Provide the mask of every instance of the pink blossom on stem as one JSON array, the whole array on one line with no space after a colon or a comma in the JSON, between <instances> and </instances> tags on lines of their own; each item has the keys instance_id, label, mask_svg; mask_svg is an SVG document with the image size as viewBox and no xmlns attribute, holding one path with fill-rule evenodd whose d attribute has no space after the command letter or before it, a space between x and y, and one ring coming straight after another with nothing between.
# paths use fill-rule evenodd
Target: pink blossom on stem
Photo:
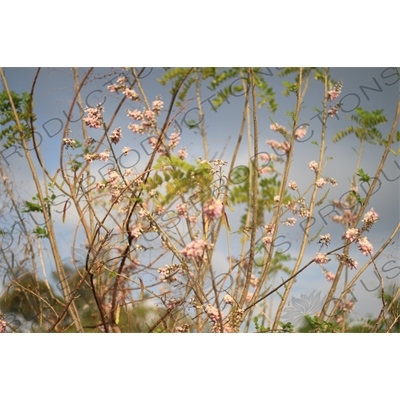
<instances>
[{"instance_id":1,"label":"pink blossom on stem","mask_svg":"<svg viewBox=\"0 0 400 400\"><path fill-rule=\"evenodd\" d=\"M129 151L132 150L130 147L125 147L122 149L122 153L124 156L128 155Z\"/></svg>"},{"instance_id":2,"label":"pink blossom on stem","mask_svg":"<svg viewBox=\"0 0 400 400\"><path fill-rule=\"evenodd\" d=\"M203 207L203 212L206 218L213 220L221 217L222 215L223 206L222 201L214 199L210 199Z\"/></svg>"},{"instance_id":3,"label":"pink blossom on stem","mask_svg":"<svg viewBox=\"0 0 400 400\"><path fill-rule=\"evenodd\" d=\"M139 97L137 93L132 89L126 88L124 93L127 98L131 100L138 101L139 99Z\"/></svg>"},{"instance_id":4,"label":"pink blossom on stem","mask_svg":"<svg viewBox=\"0 0 400 400\"><path fill-rule=\"evenodd\" d=\"M366 237L363 237L358 240L358 248L361 252L363 254L367 256L368 255L373 255L373 247Z\"/></svg>"},{"instance_id":5,"label":"pink blossom on stem","mask_svg":"<svg viewBox=\"0 0 400 400\"><path fill-rule=\"evenodd\" d=\"M298 127L295 132L294 134L296 139L301 139L306 135L307 131L307 125L303 125L299 127Z\"/></svg>"},{"instance_id":6,"label":"pink blossom on stem","mask_svg":"<svg viewBox=\"0 0 400 400\"><path fill-rule=\"evenodd\" d=\"M226 294L223 299L223 301L227 304L233 304L234 300L233 297L228 294Z\"/></svg>"},{"instance_id":7,"label":"pink blossom on stem","mask_svg":"<svg viewBox=\"0 0 400 400\"><path fill-rule=\"evenodd\" d=\"M135 120L139 121L143 119L143 115L141 111L136 109L137 110L132 110L134 111L127 110L127 115L131 118L135 119Z\"/></svg>"},{"instance_id":8,"label":"pink blossom on stem","mask_svg":"<svg viewBox=\"0 0 400 400\"><path fill-rule=\"evenodd\" d=\"M108 161L110 153L110 151L108 150L105 151L98 154L98 159L102 161Z\"/></svg>"},{"instance_id":9,"label":"pink blossom on stem","mask_svg":"<svg viewBox=\"0 0 400 400\"><path fill-rule=\"evenodd\" d=\"M179 150L177 156L178 154L178 157L182 160L186 159L188 155L188 153L185 148Z\"/></svg>"},{"instance_id":10,"label":"pink blossom on stem","mask_svg":"<svg viewBox=\"0 0 400 400\"><path fill-rule=\"evenodd\" d=\"M181 252L185 257L190 258L193 260L195 260L203 258L205 249L208 245L208 243L202 239L198 239L193 241L186 245L186 246Z\"/></svg>"},{"instance_id":11,"label":"pink blossom on stem","mask_svg":"<svg viewBox=\"0 0 400 400\"><path fill-rule=\"evenodd\" d=\"M371 224L378 220L379 216L374 210L372 207L370 211L369 211L365 214L363 219L362 222L369 223Z\"/></svg>"},{"instance_id":12,"label":"pink blossom on stem","mask_svg":"<svg viewBox=\"0 0 400 400\"><path fill-rule=\"evenodd\" d=\"M186 218L188 214L187 211L187 204L179 204L176 206L178 213L178 215Z\"/></svg>"},{"instance_id":13,"label":"pink blossom on stem","mask_svg":"<svg viewBox=\"0 0 400 400\"><path fill-rule=\"evenodd\" d=\"M94 108L90 108L86 107L85 112L87 113L87 117L85 118L84 119L85 124L89 126L90 127L97 129L101 128L103 124L103 121L102 112L104 112L104 107L98 105Z\"/></svg>"},{"instance_id":14,"label":"pink blossom on stem","mask_svg":"<svg viewBox=\"0 0 400 400\"><path fill-rule=\"evenodd\" d=\"M334 278L335 278L335 274L331 272L327 271L329 272L325 272L325 276L328 281L329 282L333 282Z\"/></svg>"},{"instance_id":15,"label":"pink blossom on stem","mask_svg":"<svg viewBox=\"0 0 400 400\"><path fill-rule=\"evenodd\" d=\"M316 172L318 171L318 163L314 161L311 161L308 165L310 169Z\"/></svg>"},{"instance_id":16,"label":"pink blossom on stem","mask_svg":"<svg viewBox=\"0 0 400 400\"><path fill-rule=\"evenodd\" d=\"M144 133L144 129L142 125L134 124L129 124L128 127L128 129L132 130L133 133L143 134Z\"/></svg>"},{"instance_id":17,"label":"pink blossom on stem","mask_svg":"<svg viewBox=\"0 0 400 400\"><path fill-rule=\"evenodd\" d=\"M294 226L295 222L296 222L296 218L287 218L283 223L284 225L291 226L291 227Z\"/></svg>"},{"instance_id":18,"label":"pink blossom on stem","mask_svg":"<svg viewBox=\"0 0 400 400\"><path fill-rule=\"evenodd\" d=\"M176 147L179 143L180 139L180 134L175 132L171 134L169 144L168 142L168 146L172 149Z\"/></svg>"},{"instance_id":19,"label":"pink blossom on stem","mask_svg":"<svg viewBox=\"0 0 400 400\"><path fill-rule=\"evenodd\" d=\"M349 228L346 232L345 234L345 238L349 240L351 242L356 241L358 238L360 233L358 229L354 228Z\"/></svg>"},{"instance_id":20,"label":"pink blossom on stem","mask_svg":"<svg viewBox=\"0 0 400 400\"><path fill-rule=\"evenodd\" d=\"M319 188L322 188L326 183L326 182L323 178L319 178L316 182L316 186Z\"/></svg>"},{"instance_id":21,"label":"pink blossom on stem","mask_svg":"<svg viewBox=\"0 0 400 400\"><path fill-rule=\"evenodd\" d=\"M116 129L115 129L110 136L111 141L113 144L117 144L120 140L122 137L122 132L120 127Z\"/></svg>"},{"instance_id":22,"label":"pink blossom on stem","mask_svg":"<svg viewBox=\"0 0 400 400\"><path fill-rule=\"evenodd\" d=\"M327 254L323 254L319 252L318 252L315 257L314 260L317 264L321 265L325 264L329 262L329 260L326 255Z\"/></svg>"},{"instance_id":23,"label":"pink blossom on stem","mask_svg":"<svg viewBox=\"0 0 400 400\"><path fill-rule=\"evenodd\" d=\"M157 115L159 115L160 112L163 107L163 101L159 99L158 99L152 102L152 111Z\"/></svg>"},{"instance_id":24,"label":"pink blossom on stem","mask_svg":"<svg viewBox=\"0 0 400 400\"><path fill-rule=\"evenodd\" d=\"M298 190L298 186L296 182L294 181L289 181L288 187L292 190Z\"/></svg>"}]
</instances>

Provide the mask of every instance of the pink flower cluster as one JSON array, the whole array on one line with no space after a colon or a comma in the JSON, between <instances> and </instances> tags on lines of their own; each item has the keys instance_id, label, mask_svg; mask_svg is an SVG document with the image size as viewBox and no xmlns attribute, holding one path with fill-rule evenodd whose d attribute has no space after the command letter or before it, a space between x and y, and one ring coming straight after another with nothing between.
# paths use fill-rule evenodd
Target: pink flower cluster
<instances>
[{"instance_id":1,"label":"pink flower cluster","mask_svg":"<svg viewBox=\"0 0 400 400\"><path fill-rule=\"evenodd\" d=\"M308 165L310 169L316 172L318 171L318 163L315 161L311 161Z\"/></svg>"},{"instance_id":2,"label":"pink flower cluster","mask_svg":"<svg viewBox=\"0 0 400 400\"><path fill-rule=\"evenodd\" d=\"M181 252L184 256L193 260L203 259L205 249L207 248L208 244L205 240L199 239L193 241L186 245L186 246Z\"/></svg>"},{"instance_id":3,"label":"pink flower cluster","mask_svg":"<svg viewBox=\"0 0 400 400\"><path fill-rule=\"evenodd\" d=\"M329 233L325 235L320 235L319 243L321 243L326 246L328 246L331 241L330 235Z\"/></svg>"},{"instance_id":4,"label":"pink flower cluster","mask_svg":"<svg viewBox=\"0 0 400 400\"><path fill-rule=\"evenodd\" d=\"M187 204L182 203L184 204L179 204L176 206L178 213L179 216L184 217L186 218L188 215L187 208Z\"/></svg>"},{"instance_id":5,"label":"pink flower cluster","mask_svg":"<svg viewBox=\"0 0 400 400\"><path fill-rule=\"evenodd\" d=\"M294 134L296 139L301 139L306 135L308 127L307 125L301 125L301 126L297 128Z\"/></svg>"},{"instance_id":6,"label":"pink flower cluster","mask_svg":"<svg viewBox=\"0 0 400 400\"><path fill-rule=\"evenodd\" d=\"M277 123L274 123L270 125L270 129L276 132L278 132L284 136L285 138L289 138L289 133L287 129L283 126Z\"/></svg>"},{"instance_id":7,"label":"pink flower cluster","mask_svg":"<svg viewBox=\"0 0 400 400\"><path fill-rule=\"evenodd\" d=\"M319 178L316 182L317 183L315 183L318 188L323 188L326 183L326 182L323 178Z\"/></svg>"},{"instance_id":8,"label":"pink flower cluster","mask_svg":"<svg viewBox=\"0 0 400 400\"><path fill-rule=\"evenodd\" d=\"M296 221L296 218L288 218L282 223L285 225L293 227Z\"/></svg>"},{"instance_id":9,"label":"pink flower cluster","mask_svg":"<svg viewBox=\"0 0 400 400\"><path fill-rule=\"evenodd\" d=\"M366 237L363 237L358 240L358 248L361 252L363 254L367 256L368 254L373 255L373 247Z\"/></svg>"},{"instance_id":10,"label":"pink flower cluster","mask_svg":"<svg viewBox=\"0 0 400 400\"><path fill-rule=\"evenodd\" d=\"M127 98L134 101L139 101L139 95L133 89L125 88L125 89L124 93Z\"/></svg>"},{"instance_id":11,"label":"pink flower cluster","mask_svg":"<svg viewBox=\"0 0 400 400\"><path fill-rule=\"evenodd\" d=\"M152 102L152 110L156 115L160 115L159 114L162 109L164 104L162 100L160 99L158 99Z\"/></svg>"},{"instance_id":12,"label":"pink flower cluster","mask_svg":"<svg viewBox=\"0 0 400 400\"><path fill-rule=\"evenodd\" d=\"M176 132L175 132L170 135L170 140L168 144L168 147L172 149L176 147L179 143L180 139L180 134Z\"/></svg>"},{"instance_id":13,"label":"pink flower cluster","mask_svg":"<svg viewBox=\"0 0 400 400\"><path fill-rule=\"evenodd\" d=\"M220 314L216 308L209 304L205 307L205 311L212 322L213 323L220 321Z\"/></svg>"},{"instance_id":14,"label":"pink flower cluster","mask_svg":"<svg viewBox=\"0 0 400 400\"><path fill-rule=\"evenodd\" d=\"M223 205L221 201L217 199L210 199L203 207L203 213L207 219L212 220L219 218L222 216Z\"/></svg>"},{"instance_id":15,"label":"pink flower cluster","mask_svg":"<svg viewBox=\"0 0 400 400\"><path fill-rule=\"evenodd\" d=\"M332 101L336 100L339 96L341 92L343 86L341 81L339 81L335 86L333 90L328 91L327 94L328 101Z\"/></svg>"},{"instance_id":16,"label":"pink flower cluster","mask_svg":"<svg viewBox=\"0 0 400 400\"><path fill-rule=\"evenodd\" d=\"M339 103L329 109L327 115L331 117L334 117L338 112L341 108L341 103Z\"/></svg>"},{"instance_id":17,"label":"pink flower cluster","mask_svg":"<svg viewBox=\"0 0 400 400\"><path fill-rule=\"evenodd\" d=\"M184 149L180 149L177 154L180 159L183 160L187 158L188 154L188 151L187 153L186 148L182 148Z\"/></svg>"},{"instance_id":18,"label":"pink flower cluster","mask_svg":"<svg viewBox=\"0 0 400 400\"><path fill-rule=\"evenodd\" d=\"M328 281L329 282L333 282L334 278L335 278L335 274L331 272L328 272L328 271L324 273L325 276Z\"/></svg>"},{"instance_id":19,"label":"pink flower cluster","mask_svg":"<svg viewBox=\"0 0 400 400\"><path fill-rule=\"evenodd\" d=\"M298 190L298 186L296 182L294 181L289 181L288 186L291 190Z\"/></svg>"},{"instance_id":20,"label":"pink flower cluster","mask_svg":"<svg viewBox=\"0 0 400 400\"><path fill-rule=\"evenodd\" d=\"M361 221L367 224L372 224L379 219L379 215L375 212L373 208L371 208L371 210L367 212L364 216L363 220Z\"/></svg>"},{"instance_id":21,"label":"pink flower cluster","mask_svg":"<svg viewBox=\"0 0 400 400\"><path fill-rule=\"evenodd\" d=\"M228 294L226 294L223 299L223 301L227 304L233 304L234 302L234 300L232 296Z\"/></svg>"},{"instance_id":22,"label":"pink flower cluster","mask_svg":"<svg viewBox=\"0 0 400 400\"><path fill-rule=\"evenodd\" d=\"M122 137L122 132L120 127L116 129L115 129L110 136L110 139L113 144L117 144L120 140Z\"/></svg>"},{"instance_id":23,"label":"pink flower cluster","mask_svg":"<svg viewBox=\"0 0 400 400\"><path fill-rule=\"evenodd\" d=\"M317 264L321 265L325 264L329 262L329 260L326 255L327 254L323 254L319 252L318 252L315 257L314 260Z\"/></svg>"},{"instance_id":24,"label":"pink flower cluster","mask_svg":"<svg viewBox=\"0 0 400 400\"><path fill-rule=\"evenodd\" d=\"M102 127L104 120L103 122L102 112L104 112L104 107L98 105L94 108L90 108L86 107L85 112L87 113L87 117L85 118L84 119L85 124L93 128L98 129Z\"/></svg>"},{"instance_id":25,"label":"pink flower cluster","mask_svg":"<svg viewBox=\"0 0 400 400\"><path fill-rule=\"evenodd\" d=\"M351 242L358 240L360 233L358 229L354 228L349 228L346 232L344 236L345 238Z\"/></svg>"},{"instance_id":26,"label":"pink flower cluster","mask_svg":"<svg viewBox=\"0 0 400 400\"><path fill-rule=\"evenodd\" d=\"M6 321L4 320L2 315L0 315L0 333L4 333L6 329L7 325Z\"/></svg>"},{"instance_id":27,"label":"pink flower cluster","mask_svg":"<svg viewBox=\"0 0 400 400\"><path fill-rule=\"evenodd\" d=\"M290 144L286 141L285 141L282 143L276 142L278 141L271 139L273 140L267 140L266 142L272 149L281 150L282 150L284 154L287 154L289 152L290 148Z\"/></svg>"}]
</instances>

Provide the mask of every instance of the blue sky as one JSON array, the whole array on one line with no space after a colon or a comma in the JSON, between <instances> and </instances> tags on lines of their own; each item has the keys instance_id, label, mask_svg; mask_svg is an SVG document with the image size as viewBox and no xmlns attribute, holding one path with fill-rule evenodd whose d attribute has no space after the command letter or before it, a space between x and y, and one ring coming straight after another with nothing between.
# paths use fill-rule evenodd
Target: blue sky
<instances>
[{"instance_id":1,"label":"blue sky","mask_svg":"<svg viewBox=\"0 0 400 400\"><path fill-rule=\"evenodd\" d=\"M330 140L336 132L348 126L353 110L358 106L369 110L384 109L389 122L381 127L382 134L388 134L398 98L399 88L393 69L383 68L332 68L331 75L334 80L343 80L343 111L335 118L329 119L328 132L327 156L333 157L324 173L336 179L340 185L330 190L329 199L336 199L349 189L348 175L354 170L358 145L354 138L347 138L335 145ZM59 167L59 153L63 129L73 93L73 72L67 68L44 68L39 76L35 93L36 133L41 139L40 149L50 172L54 173ZM210 158L219 157L222 149L226 146L223 159L229 162L238 135L242 113L243 96L238 96L225 103L216 112L208 101L203 102ZM400 165L395 156L389 155L381 186L372 199L370 204L379 214L380 220L367 235L376 250L399 221L399 185ZM311 81L302 112L301 122L310 124L304 143L297 143L290 179L309 185L313 176L307 165L311 160L318 160L318 148L311 144L312 139L318 141L321 125L314 107L321 108L322 88L316 81ZM274 116L265 108L259 110L260 151L272 152L264 140L271 139L281 140L279 135L270 130L270 118L282 125L289 126L289 118L285 113L294 107L294 98L282 96L282 79L275 68L263 68L264 77L277 94L278 111ZM106 68L96 68L92 78L82 92L82 100L91 106L104 101L106 122L110 118L119 98L106 90L107 81L114 77L113 70ZM369 292L366 288L376 287L376 279L371 268L362 277L363 283L358 283L355 289L357 300L354 317L379 312L380 303L377 292ZM7 162L12 173L21 184L21 192L28 200L36 193L24 159L12 150L2 150L0 158L3 166ZM327 292L329 287L318 266L314 265L299 276L292 292L294 297L317 291ZM141 158L137 168L149 158L141 143L146 137L134 135L125 128L129 122L125 112L128 105L124 104L112 127L122 126L124 136L123 144L136 150L136 155L130 155L124 163L135 162L138 153ZM10 89L16 92L29 91L36 71L30 68L4 68ZM159 94L168 105L170 96L167 88L156 82L163 72L160 68L148 68L142 82L144 90L151 102ZM192 161L203 155L200 135L184 126L183 113L176 119L182 128L180 147L186 146L189 154L188 160ZM367 173L372 174L378 165L383 149L379 147L366 145L361 166ZM320 227L337 239L342 233L342 227L330 221L324 204L316 221L314 234ZM60 225L58 233L62 255L69 256L73 224ZM302 231L298 225L292 228L284 226L280 232L292 245L290 251L294 254L300 242ZM389 247L377 264L381 268L392 256L397 257L398 241L395 246ZM247 165L248 159L247 139L245 139L235 165ZM222 239L216 253L216 259L220 264L223 273L226 254L226 247ZM69 126L72 131L71 137L80 132L79 112L77 108L73 114L74 120ZM228 213L231 226L237 226L241 213L238 208ZM318 249L317 244L308 246L304 261L312 259ZM202 93L204 99L212 99L216 93L203 84ZM361 265L366 258L355 250L354 255ZM326 267L334 272L337 264L332 262ZM399 277L388 279L389 283L399 283ZM194 100L185 111L197 106ZM81 68L79 73L81 78L87 69ZM395 271L386 275L395 276ZM103 166L98 161L98 169Z\"/></svg>"}]
</instances>

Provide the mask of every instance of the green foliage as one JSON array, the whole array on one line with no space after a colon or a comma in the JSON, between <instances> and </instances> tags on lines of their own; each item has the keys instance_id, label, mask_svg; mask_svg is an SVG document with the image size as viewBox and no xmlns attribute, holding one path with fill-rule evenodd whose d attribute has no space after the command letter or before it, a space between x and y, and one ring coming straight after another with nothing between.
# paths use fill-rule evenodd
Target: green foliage
<instances>
[{"instance_id":1,"label":"green foliage","mask_svg":"<svg viewBox=\"0 0 400 400\"><path fill-rule=\"evenodd\" d=\"M20 95L12 91L10 92L20 123L22 132L19 131L18 127L12 107L6 91L0 92L0 126L5 127L0 130L0 140L5 139L4 147L7 148L16 144L20 143L22 133L24 140L29 140L31 136L30 120L35 121L36 117L30 112L31 102L30 94L24 92Z\"/></svg>"},{"instance_id":2,"label":"green foliage","mask_svg":"<svg viewBox=\"0 0 400 400\"><path fill-rule=\"evenodd\" d=\"M46 228L43 228L39 226L37 226L35 230L33 232L36 236L38 238L48 238L48 233Z\"/></svg>"},{"instance_id":3,"label":"green foliage","mask_svg":"<svg viewBox=\"0 0 400 400\"><path fill-rule=\"evenodd\" d=\"M247 76L248 72L246 68L193 68L183 85L178 95L178 99L177 106L181 106L186 99L190 89L198 80L207 82L210 90L217 91L211 101L215 110L225 102L229 102L230 97L238 97L246 92L249 88L244 86L243 81L250 82ZM275 112L278 106L275 100L275 93L264 78L261 68L254 68L255 85L257 90L257 96L259 99L258 106L261 107L267 105L271 112ZM171 93L176 92L181 82L189 72L190 68L166 68L162 77L158 81L165 86L168 82L172 83Z\"/></svg>"},{"instance_id":4,"label":"green foliage","mask_svg":"<svg viewBox=\"0 0 400 400\"><path fill-rule=\"evenodd\" d=\"M262 326L258 322L258 317L254 317L253 319L254 325L255 323L255 328L258 333L265 333L272 332L271 328ZM286 323L280 322L279 324L281 328L282 329L278 331L281 332L285 332L290 333L294 332L294 327L290 322Z\"/></svg>"},{"instance_id":5,"label":"green foliage","mask_svg":"<svg viewBox=\"0 0 400 400\"><path fill-rule=\"evenodd\" d=\"M305 323L299 330L299 332L306 333L330 333L339 332L339 327L334 323L329 322L329 323L324 321L320 322L318 316L310 317L312 316L306 315L305 318Z\"/></svg>"},{"instance_id":6,"label":"green foliage","mask_svg":"<svg viewBox=\"0 0 400 400\"><path fill-rule=\"evenodd\" d=\"M166 183L164 187L164 194L158 191L158 197L162 206L166 205L171 203L177 195L183 195L196 189L202 195L202 200L206 200L211 197L211 185L213 181L213 177L209 163L198 161L197 165L193 165L174 156L163 156L159 157L154 167L157 172L153 176L148 179L145 190L160 190L164 182Z\"/></svg>"},{"instance_id":7,"label":"green foliage","mask_svg":"<svg viewBox=\"0 0 400 400\"><path fill-rule=\"evenodd\" d=\"M356 114L351 115L351 120L355 122L358 126L350 126L345 129L338 132L332 139L335 144L349 135L355 135L356 138L361 141L365 141L370 144L374 144L385 145L385 140L380 132L377 128L378 125L386 123L387 119L383 112L383 110L367 111L361 108L356 108Z\"/></svg>"}]
</instances>

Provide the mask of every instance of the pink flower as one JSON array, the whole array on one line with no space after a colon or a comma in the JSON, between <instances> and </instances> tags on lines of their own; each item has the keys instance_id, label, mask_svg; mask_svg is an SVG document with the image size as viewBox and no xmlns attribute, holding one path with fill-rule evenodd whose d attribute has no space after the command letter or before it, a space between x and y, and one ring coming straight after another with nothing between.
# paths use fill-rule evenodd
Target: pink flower
<instances>
[{"instance_id":1,"label":"pink flower","mask_svg":"<svg viewBox=\"0 0 400 400\"><path fill-rule=\"evenodd\" d=\"M223 299L223 301L227 304L233 304L234 300L229 294L226 294Z\"/></svg>"},{"instance_id":2,"label":"pink flower","mask_svg":"<svg viewBox=\"0 0 400 400\"><path fill-rule=\"evenodd\" d=\"M130 147L124 147L122 150L122 154L125 156L128 154L131 149Z\"/></svg>"},{"instance_id":3,"label":"pink flower","mask_svg":"<svg viewBox=\"0 0 400 400\"><path fill-rule=\"evenodd\" d=\"M266 225L265 224L264 228L267 234L271 234L273 233L275 228L275 224L271 223L270 223Z\"/></svg>"},{"instance_id":4,"label":"pink flower","mask_svg":"<svg viewBox=\"0 0 400 400\"><path fill-rule=\"evenodd\" d=\"M251 276L250 283L251 286L256 287L258 285L259 281L259 279L252 274Z\"/></svg>"},{"instance_id":5,"label":"pink flower","mask_svg":"<svg viewBox=\"0 0 400 400\"><path fill-rule=\"evenodd\" d=\"M115 129L110 136L111 142L115 144L117 144L120 140L122 138L122 134L120 126L119 128Z\"/></svg>"},{"instance_id":6,"label":"pink flower","mask_svg":"<svg viewBox=\"0 0 400 400\"><path fill-rule=\"evenodd\" d=\"M361 252L363 254L367 256L368 254L373 255L373 247L366 237L363 237L358 240L358 248Z\"/></svg>"},{"instance_id":7,"label":"pink flower","mask_svg":"<svg viewBox=\"0 0 400 400\"><path fill-rule=\"evenodd\" d=\"M282 134L286 137L290 134L289 133L286 128L279 124L275 123L270 125L270 129L276 132L278 132Z\"/></svg>"},{"instance_id":8,"label":"pink flower","mask_svg":"<svg viewBox=\"0 0 400 400\"><path fill-rule=\"evenodd\" d=\"M328 281L328 282L332 282L334 280L335 276L336 275L331 272L327 272L326 271L325 276Z\"/></svg>"},{"instance_id":9,"label":"pink flower","mask_svg":"<svg viewBox=\"0 0 400 400\"><path fill-rule=\"evenodd\" d=\"M298 190L298 186L296 182L294 181L289 181L288 187L293 190Z\"/></svg>"},{"instance_id":10,"label":"pink flower","mask_svg":"<svg viewBox=\"0 0 400 400\"><path fill-rule=\"evenodd\" d=\"M128 127L128 129L132 130L133 133L137 133L142 134L144 133L144 129L142 125L134 124L129 124Z\"/></svg>"},{"instance_id":11,"label":"pink flower","mask_svg":"<svg viewBox=\"0 0 400 400\"><path fill-rule=\"evenodd\" d=\"M248 292L246 296L246 301L249 302L250 302L253 296L253 293L252 292Z\"/></svg>"},{"instance_id":12,"label":"pink flower","mask_svg":"<svg viewBox=\"0 0 400 400\"><path fill-rule=\"evenodd\" d=\"M138 95L134 90L127 88L126 88L124 93L127 98L131 100L137 101L139 100L139 96Z\"/></svg>"},{"instance_id":13,"label":"pink flower","mask_svg":"<svg viewBox=\"0 0 400 400\"><path fill-rule=\"evenodd\" d=\"M152 111L157 115L158 115L163 107L164 102L159 99L158 99L152 102Z\"/></svg>"},{"instance_id":14,"label":"pink flower","mask_svg":"<svg viewBox=\"0 0 400 400\"><path fill-rule=\"evenodd\" d=\"M282 223L285 225L290 226L294 226L295 222L296 222L296 218L288 218Z\"/></svg>"},{"instance_id":15,"label":"pink flower","mask_svg":"<svg viewBox=\"0 0 400 400\"><path fill-rule=\"evenodd\" d=\"M127 110L127 115L132 118L138 121L143 119L143 115L142 112L136 109L136 110L133 111Z\"/></svg>"},{"instance_id":16,"label":"pink flower","mask_svg":"<svg viewBox=\"0 0 400 400\"><path fill-rule=\"evenodd\" d=\"M310 169L315 171L316 173L318 170L318 163L314 161L311 161L308 165Z\"/></svg>"},{"instance_id":17,"label":"pink flower","mask_svg":"<svg viewBox=\"0 0 400 400\"><path fill-rule=\"evenodd\" d=\"M199 239L193 241L186 245L186 246L181 252L185 257L190 258L193 260L198 260L203 258L205 249L207 248L208 244L207 242L201 239Z\"/></svg>"},{"instance_id":18,"label":"pink flower","mask_svg":"<svg viewBox=\"0 0 400 400\"><path fill-rule=\"evenodd\" d=\"M323 178L319 178L316 182L316 186L319 188L322 188L326 183L326 182Z\"/></svg>"},{"instance_id":19,"label":"pink flower","mask_svg":"<svg viewBox=\"0 0 400 400\"><path fill-rule=\"evenodd\" d=\"M189 153L185 150L187 149L181 149L177 152L179 153L177 154L180 159L182 160L187 158L188 154Z\"/></svg>"},{"instance_id":20,"label":"pink flower","mask_svg":"<svg viewBox=\"0 0 400 400\"><path fill-rule=\"evenodd\" d=\"M100 182L96 182L95 187L95 189L100 190L104 189L105 188L105 184Z\"/></svg>"},{"instance_id":21,"label":"pink flower","mask_svg":"<svg viewBox=\"0 0 400 400\"><path fill-rule=\"evenodd\" d=\"M328 110L328 116L332 117L336 115L341 108L341 104L339 103L334 106L329 109L331 110Z\"/></svg>"},{"instance_id":22,"label":"pink flower","mask_svg":"<svg viewBox=\"0 0 400 400\"><path fill-rule=\"evenodd\" d=\"M341 81L339 81L335 86L333 90L328 91L327 94L328 101L332 101L337 99L339 96L341 92L343 86Z\"/></svg>"},{"instance_id":23,"label":"pink flower","mask_svg":"<svg viewBox=\"0 0 400 400\"><path fill-rule=\"evenodd\" d=\"M153 121L155 117L155 113L151 110L145 110L143 114L144 118L149 121Z\"/></svg>"},{"instance_id":24,"label":"pink flower","mask_svg":"<svg viewBox=\"0 0 400 400\"><path fill-rule=\"evenodd\" d=\"M265 246L267 246L272 243L272 238L271 236L267 236L262 239L262 240Z\"/></svg>"},{"instance_id":25,"label":"pink flower","mask_svg":"<svg viewBox=\"0 0 400 400\"><path fill-rule=\"evenodd\" d=\"M108 173L109 177L108 181L110 186L113 187L117 186L118 182L120 178L119 174L115 171L113 170L109 170Z\"/></svg>"},{"instance_id":26,"label":"pink flower","mask_svg":"<svg viewBox=\"0 0 400 400\"><path fill-rule=\"evenodd\" d=\"M0 316L0 333L4 333L6 329L7 325L6 321L5 320L1 314Z\"/></svg>"},{"instance_id":27,"label":"pink flower","mask_svg":"<svg viewBox=\"0 0 400 400\"><path fill-rule=\"evenodd\" d=\"M142 228L141 225L133 225L130 232L130 236L136 239L141 236L142 232Z\"/></svg>"},{"instance_id":28,"label":"pink flower","mask_svg":"<svg viewBox=\"0 0 400 400\"><path fill-rule=\"evenodd\" d=\"M103 118L101 113L104 112L104 107L103 107L99 105L98 104L96 108L90 108L86 107L85 113L86 111L88 117L84 118L84 123L90 127L97 129L101 128L103 124Z\"/></svg>"},{"instance_id":29,"label":"pink flower","mask_svg":"<svg viewBox=\"0 0 400 400\"><path fill-rule=\"evenodd\" d=\"M345 238L352 242L357 240L359 236L359 230L355 228L350 228L346 231L345 236Z\"/></svg>"},{"instance_id":30,"label":"pink flower","mask_svg":"<svg viewBox=\"0 0 400 400\"><path fill-rule=\"evenodd\" d=\"M331 240L330 235L329 233L325 235L320 235L320 240L318 241L324 245L328 246Z\"/></svg>"},{"instance_id":31,"label":"pink flower","mask_svg":"<svg viewBox=\"0 0 400 400\"><path fill-rule=\"evenodd\" d=\"M323 254L319 252L315 255L314 261L320 265L325 264L329 262L329 260L326 255L327 254Z\"/></svg>"},{"instance_id":32,"label":"pink flower","mask_svg":"<svg viewBox=\"0 0 400 400\"><path fill-rule=\"evenodd\" d=\"M210 199L203 207L203 214L204 212L206 218L213 220L221 217L222 215L223 205L221 201L220 200Z\"/></svg>"},{"instance_id":33,"label":"pink flower","mask_svg":"<svg viewBox=\"0 0 400 400\"><path fill-rule=\"evenodd\" d=\"M186 218L188 214L187 211L187 205L185 204L179 204L176 206L178 213L178 215L182 217L184 217Z\"/></svg>"},{"instance_id":34,"label":"pink flower","mask_svg":"<svg viewBox=\"0 0 400 400\"><path fill-rule=\"evenodd\" d=\"M295 138L297 139L301 139L306 135L307 131L307 125L303 125L299 127L298 127L295 132Z\"/></svg>"},{"instance_id":35,"label":"pink flower","mask_svg":"<svg viewBox=\"0 0 400 400\"><path fill-rule=\"evenodd\" d=\"M365 214L363 219L362 222L369 223L371 224L378 220L379 216L374 210L372 207L370 211L369 211Z\"/></svg>"},{"instance_id":36,"label":"pink flower","mask_svg":"<svg viewBox=\"0 0 400 400\"><path fill-rule=\"evenodd\" d=\"M175 132L171 134L169 143L168 144L168 145L171 149L176 147L179 143L180 139L180 134Z\"/></svg>"},{"instance_id":37,"label":"pink flower","mask_svg":"<svg viewBox=\"0 0 400 400\"><path fill-rule=\"evenodd\" d=\"M108 161L110 153L108 150L103 152L102 152L98 154L98 159L102 161Z\"/></svg>"},{"instance_id":38,"label":"pink flower","mask_svg":"<svg viewBox=\"0 0 400 400\"><path fill-rule=\"evenodd\" d=\"M205 307L205 311L212 322L214 323L220 320L220 315L219 310L209 304ZM221 314L222 316L222 311Z\"/></svg>"}]
</instances>

